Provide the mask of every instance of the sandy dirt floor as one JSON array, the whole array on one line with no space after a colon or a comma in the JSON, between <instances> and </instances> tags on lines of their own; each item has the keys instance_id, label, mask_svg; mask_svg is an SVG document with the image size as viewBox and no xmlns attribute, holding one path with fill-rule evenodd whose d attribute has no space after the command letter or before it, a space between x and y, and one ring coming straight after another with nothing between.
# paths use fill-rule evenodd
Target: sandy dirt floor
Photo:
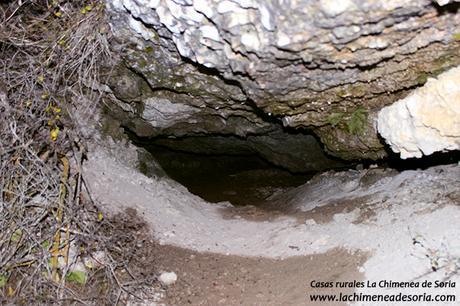
<instances>
[{"instance_id":1,"label":"sandy dirt floor","mask_svg":"<svg viewBox=\"0 0 460 306\"><path fill-rule=\"evenodd\" d=\"M180 248L168 246L158 246L154 266L158 269L166 271L180 271L178 275L178 281L167 290L165 302L169 305L309 305L317 305L316 302L309 302L309 294L328 293L338 293L338 290L312 289L310 285L311 280L332 281L347 281L351 279L363 280L363 275L358 272L358 268L365 260L365 256L361 254L350 254L346 250L334 249L323 254L293 257L281 260L222 255L209 253L199 253ZM341 292L352 293L352 288ZM341 305L339 302L333 305Z\"/></svg>"},{"instance_id":2,"label":"sandy dirt floor","mask_svg":"<svg viewBox=\"0 0 460 306\"><path fill-rule=\"evenodd\" d=\"M110 213L121 213L127 209L135 209L149 227L153 242L145 249L151 251L141 257L147 273L175 272L179 278L176 283L167 287L163 303L170 305L309 305L310 283L315 280L324 282L333 281L423 281L450 280L457 286L434 289L360 288L318 290L324 294L336 293L393 294L448 294L456 296L456 302L429 305L457 305L460 298L459 278L460 264L460 199L458 189L460 185L460 167L455 164L426 169L397 172L390 169L370 169L329 172L316 176L304 185L277 192L267 199L270 203L265 210L258 207L235 207L227 202L211 204L188 192L186 188L165 177L146 177L136 169L136 150L125 146L117 145L110 148L96 148L84 170L94 198ZM371 305L404 305L405 304L384 302ZM310 303L310 305L330 305L327 303ZM406 305L428 305L426 302ZM370 305L369 303L355 303L352 305Z\"/></svg>"},{"instance_id":3,"label":"sandy dirt floor","mask_svg":"<svg viewBox=\"0 0 460 306\"><path fill-rule=\"evenodd\" d=\"M310 301L310 294L353 294L354 288L339 289L335 288L314 288L311 283L319 281L324 282L346 282L350 280L364 280L364 275L358 271L360 266L366 261L367 255L361 252L352 253L344 249L333 249L322 254L289 257L285 259L273 259L261 257L249 257L219 254L207 252L199 252L168 245L161 245L150 235L149 226L139 215L137 211L129 208L113 217L113 224L123 232L128 233L137 238L134 243L138 246L131 255L130 269L138 275L148 276L159 275L163 272L177 272L178 279L173 285L163 286L158 281L156 290L162 292L160 302L169 305L318 305L317 302ZM330 305L346 305L339 302L333 303L329 302Z\"/></svg>"}]
</instances>

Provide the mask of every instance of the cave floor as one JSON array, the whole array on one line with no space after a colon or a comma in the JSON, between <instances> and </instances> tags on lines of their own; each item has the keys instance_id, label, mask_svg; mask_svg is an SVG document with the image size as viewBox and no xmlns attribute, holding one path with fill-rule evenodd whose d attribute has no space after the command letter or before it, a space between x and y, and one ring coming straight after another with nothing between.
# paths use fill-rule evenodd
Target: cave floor
<instances>
[{"instance_id":1,"label":"cave floor","mask_svg":"<svg viewBox=\"0 0 460 306\"><path fill-rule=\"evenodd\" d=\"M342 280L351 281L399 281L449 279L459 282L460 247L458 240L460 233L460 167L456 164L400 172L388 169L371 169L340 171L332 171L317 175L301 186L289 187L269 198L266 204L275 205L278 212L270 211L271 218L247 218L240 213L246 211L246 216L262 210L254 206L235 207L228 202L210 203L191 193L182 185L167 177L142 175L137 168L137 148L115 145L110 147L94 147L84 170L88 185L95 199L108 214L123 213L127 208L136 210L149 226L147 233L153 234L152 245L141 248L150 252L144 258L145 273L155 275L173 270L178 276L177 282L166 288L163 302L169 305L308 305L308 294L313 292L310 283L314 280L325 282ZM430 290L430 294L460 294L457 287ZM353 288L357 293L382 294L382 288ZM421 293L424 288L404 290L407 294ZM385 289L385 294L396 294L400 289ZM339 292L333 288L320 292L328 294ZM341 293L350 292L340 288ZM442 265L434 268L434 263Z\"/></svg>"},{"instance_id":2,"label":"cave floor","mask_svg":"<svg viewBox=\"0 0 460 306\"><path fill-rule=\"evenodd\" d=\"M171 245L161 245L151 236L147 225L136 210L129 208L111 218L112 224L126 234L126 230L138 237L135 243L138 247L134 249L128 267L131 273L142 276L158 275L163 272L176 271L178 279L173 285L163 287L159 281L154 287L154 295L149 295L149 289L136 293L136 297L142 297L142 302L133 297L122 301L129 305L289 305L317 305L317 302L309 302L309 294L325 294L324 288L312 288L310 282L315 281L336 281L347 282L351 280L363 281L364 276L358 269L366 260L368 255L363 252L351 252L345 249L335 248L324 253L278 259L217 254L209 252L199 252ZM354 288L335 289L327 289L327 294L353 294ZM337 301L334 305L347 305Z\"/></svg>"},{"instance_id":3,"label":"cave floor","mask_svg":"<svg viewBox=\"0 0 460 306\"><path fill-rule=\"evenodd\" d=\"M278 260L259 257L246 257L197 252L172 246L155 246L155 258L151 264L156 269L167 271L180 271L178 275L178 281L166 291L164 302L168 305L310 305L318 305L308 301L308 295L324 293L324 289L312 289L309 284L313 280L345 281L363 279L363 275L358 271L358 267L365 261L366 256L358 253L350 254L347 250L335 249L322 254L292 257L282 260ZM353 293L353 288L346 290L328 290L328 294ZM338 303L333 305L346 305Z\"/></svg>"}]
</instances>

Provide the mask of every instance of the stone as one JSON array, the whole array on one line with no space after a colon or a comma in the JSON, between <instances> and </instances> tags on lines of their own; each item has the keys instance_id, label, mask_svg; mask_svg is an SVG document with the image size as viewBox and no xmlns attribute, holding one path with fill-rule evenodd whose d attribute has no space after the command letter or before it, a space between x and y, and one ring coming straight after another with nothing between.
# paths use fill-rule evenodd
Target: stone
<instances>
[{"instance_id":1,"label":"stone","mask_svg":"<svg viewBox=\"0 0 460 306\"><path fill-rule=\"evenodd\" d=\"M129 105L123 124L143 136L155 137L159 135L179 137L211 134L225 136L266 135L282 125L290 129L307 130L316 134L329 154L345 159L380 159L388 154L375 128L376 122L372 117L366 121L361 133L350 133L346 122L357 109L363 108L372 115L406 96L415 87L423 85L427 79L460 64L460 46L455 38L460 26L460 12L439 6L446 6L455 1L439 0L355 0L286 1L282 4L276 1L248 0L197 0L193 1L149 0L108 0L106 6L114 36L114 48L120 52L121 62L136 80L132 82L124 81L125 87L139 88L141 94L136 97L136 91L117 92L115 79L110 81L116 97ZM159 119L160 112L153 121L143 120L143 108L153 99L164 102L168 109L176 108L178 120L171 120L173 113L166 114L168 124ZM338 124L330 118L334 114L346 119Z\"/></svg>"},{"instance_id":2,"label":"stone","mask_svg":"<svg viewBox=\"0 0 460 306\"><path fill-rule=\"evenodd\" d=\"M189 105L180 103L174 103L167 99L152 97L144 100L144 109L141 117L148 122L154 127L168 127L184 120L192 116L192 114L199 111L199 109L194 108Z\"/></svg>"},{"instance_id":3,"label":"stone","mask_svg":"<svg viewBox=\"0 0 460 306\"><path fill-rule=\"evenodd\" d=\"M455 2L460 2L460 1L456 0L435 0L435 2L441 6L447 5L447 4Z\"/></svg>"},{"instance_id":4,"label":"stone","mask_svg":"<svg viewBox=\"0 0 460 306\"><path fill-rule=\"evenodd\" d=\"M220 38L217 28L211 25L205 25L200 28L200 29L202 33L203 37L205 37L219 42Z\"/></svg>"},{"instance_id":5,"label":"stone","mask_svg":"<svg viewBox=\"0 0 460 306\"><path fill-rule=\"evenodd\" d=\"M159 280L163 285L168 286L169 286L173 284L177 281L177 276L175 272L164 272L159 276Z\"/></svg>"},{"instance_id":6,"label":"stone","mask_svg":"<svg viewBox=\"0 0 460 306\"><path fill-rule=\"evenodd\" d=\"M320 3L321 8L324 13L328 16L333 17L343 13L348 10L354 7L354 4L352 0L321 0Z\"/></svg>"},{"instance_id":7,"label":"stone","mask_svg":"<svg viewBox=\"0 0 460 306\"><path fill-rule=\"evenodd\" d=\"M414 157L420 158L424 155L429 155L435 152L460 149L460 66L439 75L437 79L429 78L426 84L422 87L413 91L409 96L381 110L378 116L378 131L395 152L400 153L402 159Z\"/></svg>"}]
</instances>

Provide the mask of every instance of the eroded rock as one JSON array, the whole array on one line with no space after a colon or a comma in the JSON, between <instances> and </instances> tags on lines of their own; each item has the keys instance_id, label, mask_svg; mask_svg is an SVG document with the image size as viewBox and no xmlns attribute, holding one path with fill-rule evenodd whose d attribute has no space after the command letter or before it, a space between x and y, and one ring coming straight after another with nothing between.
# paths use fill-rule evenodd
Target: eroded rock
<instances>
[{"instance_id":1,"label":"eroded rock","mask_svg":"<svg viewBox=\"0 0 460 306\"><path fill-rule=\"evenodd\" d=\"M108 5L112 25L125 65L147 83L147 93L139 97L129 124L144 135L171 135L178 136L211 134L247 136L255 134L265 135L281 124L291 128L305 128L315 131L330 153L346 159L365 158L380 158L386 155L375 129L372 117L365 118L365 127L359 132L350 132L347 121L361 107L370 115L404 97L414 88L424 84L428 78L460 64L460 46L456 40L460 22L457 4L450 1L410 0L374 1L337 1L331 0L286 2L251 0L157 0L153 1L131 0L109 0ZM169 105L167 113L158 108L146 119L144 115L145 107L152 99ZM346 121L336 124L330 119L333 114L340 114ZM164 125L164 117L182 119Z\"/></svg>"},{"instance_id":2,"label":"eroded rock","mask_svg":"<svg viewBox=\"0 0 460 306\"><path fill-rule=\"evenodd\" d=\"M409 96L381 110L378 117L378 129L380 133L390 145L393 151L400 153L401 158L420 157L439 151L453 150L460 149L460 67L456 67L442 74L436 79L430 78L424 86L416 90Z\"/></svg>"}]
</instances>

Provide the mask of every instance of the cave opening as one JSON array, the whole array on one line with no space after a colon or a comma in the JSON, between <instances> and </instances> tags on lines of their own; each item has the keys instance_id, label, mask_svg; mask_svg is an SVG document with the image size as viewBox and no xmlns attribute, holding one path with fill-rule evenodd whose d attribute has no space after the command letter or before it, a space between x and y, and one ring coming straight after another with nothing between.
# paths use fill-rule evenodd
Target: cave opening
<instances>
[{"instance_id":1,"label":"cave opening","mask_svg":"<svg viewBox=\"0 0 460 306\"><path fill-rule=\"evenodd\" d=\"M272 164L256 154L202 154L183 152L152 144L147 147L169 177L183 185L192 193L199 196L205 200L212 203L227 201L236 206L243 206L247 205L262 206L267 198L276 192L301 185L308 181L314 174L314 172L304 173L293 173L281 167Z\"/></svg>"},{"instance_id":2,"label":"cave opening","mask_svg":"<svg viewBox=\"0 0 460 306\"><path fill-rule=\"evenodd\" d=\"M149 153L139 157L139 170L148 176L153 174L152 161L159 166L164 174L188 189L188 191L210 203L229 202L235 207L252 206L266 210L272 210L269 198L306 183L315 175L323 171L333 169L338 170L350 168L356 164L342 161L326 155L319 141L312 135L304 131L289 131L280 129L264 135L250 135L246 137L240 137L233 135L212 134L176 137L168 135L162 135L154 137L141 137L125 125L123 130L133 144L145 150Z\"/></svg>"},{"instance_id":3,"label":"cave opening","mask_svg":"<svg viewBox=\"0 0 460 306\"><path fill-rule=\"evenodd\" d=\"M181 137L161 136L153 138L142 138L125 127L124 132L135 145L146 150L149 154L140 158L140 171L147 175L153 174L147 165L153 160L167 176L185 187L188 191L210 203L229 202L236 207L252 206L265 210L278 210L270 202L271 197L307 183L312 177L325 171L333 171L362 170L376 168L391 169L401 172L407 170L425 169L433 166L451 164L460 160L460 152L456 151L444 153L437 153L418 159L401 160L397 154L389 152L389 157L377 161L367 160L344 161L332 158L324 153L324 149L317 140L311 143L317 146L314 152L307 152L307 158L311 158L314 162L306 167L300 165L306 163L305 156L291 156L285 159L279 157L287 151L280 150L283 146L288 147L288 151L294 149L299 137L312 137L311 135L298 132L292 133L284 131L281 137L272 142L268 141L262 145L258 142L249 140L227 135L187 136ZM291 137L298 137L293 146ZM300 151L302 147L296 147ZM270 153L261 149L262 147Z\"/></svg>"},{"instance_id":4,"label":"cave opening","mask_svg":"<svg viewBox=\"0 0 460 306\"><path fill-rule=\"evenodd\" d=\"M146 149L160 166L167 176L184 186L192 193L211 203L215 203L227 201L236 206L255 206L263 209L267 199L274 194L304 184L317 173L317 171L299 172L294 172L272 163L254 152L244 151L205 153L199 153L176 149L158 144L154 141L141 141L137 138L133 143ZM148 171L141 166L141 171L148 175Z\"/></svg>"}]
</instances>

